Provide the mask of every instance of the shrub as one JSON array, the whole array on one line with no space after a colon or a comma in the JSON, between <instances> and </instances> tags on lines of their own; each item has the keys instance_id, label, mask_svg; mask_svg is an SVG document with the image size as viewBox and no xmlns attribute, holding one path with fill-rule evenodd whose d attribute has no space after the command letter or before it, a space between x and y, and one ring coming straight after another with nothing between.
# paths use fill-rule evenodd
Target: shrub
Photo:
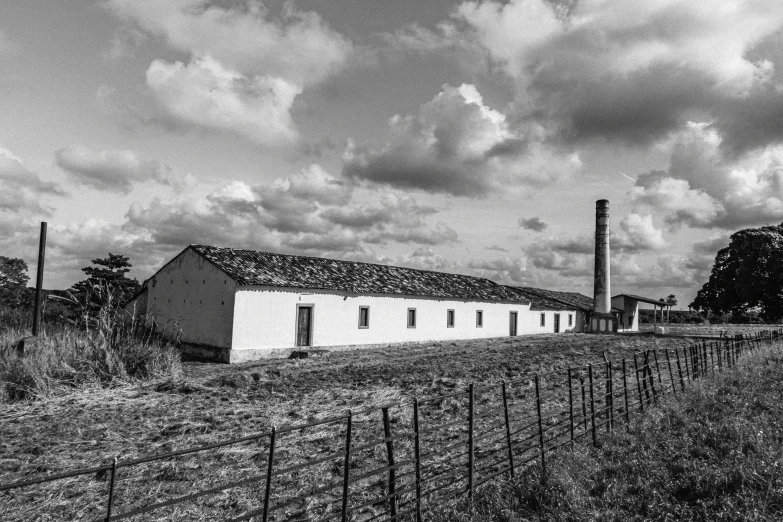
<instances>
[{"instance_id":1,"label":"shrub","mask_svg":"<svg viewBox=\"0 0 783 522\"><path fill-rule=\"evenodd\" d=\"M94 301L88 293L83 303L71 295L66 298L71 309L77 311L72 319L60 317L60 321L44 322L42 336L26 347L24 355L17 348L18 341L28 335L29 315L7 308L0 308L0 402L47 396L66 388L90 384L106 386L114 383L140 379L145 380L161 377L177 378L181 376L180 352L177 348L178 329L176 324L166 325L162 328L150 318L133 316L116 305L113 293L106 287L95 286L89 292L100 293L106 305L96 309L91 305Z\"/></svg>"}]
</instances>

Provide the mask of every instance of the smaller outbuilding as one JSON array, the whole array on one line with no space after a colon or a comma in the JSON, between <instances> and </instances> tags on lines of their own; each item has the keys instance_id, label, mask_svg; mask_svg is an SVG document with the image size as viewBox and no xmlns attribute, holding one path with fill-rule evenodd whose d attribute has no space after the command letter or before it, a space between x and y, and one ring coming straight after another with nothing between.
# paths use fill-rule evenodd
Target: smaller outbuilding
<instances>
[{"instance_id":1,"label":"smaller outbuilding","mask_svg":"<svg viewBox=\"0 0 783 522\"><path fill-rule=\"evenodd\" d=\"M611 300L613 311L617 318L618 331L639 331L639 303L653 304L655 308L659 306L663 309L666 306L661 301L636 295L623 293L612 297Z\"/></svg>"}]
</instances>

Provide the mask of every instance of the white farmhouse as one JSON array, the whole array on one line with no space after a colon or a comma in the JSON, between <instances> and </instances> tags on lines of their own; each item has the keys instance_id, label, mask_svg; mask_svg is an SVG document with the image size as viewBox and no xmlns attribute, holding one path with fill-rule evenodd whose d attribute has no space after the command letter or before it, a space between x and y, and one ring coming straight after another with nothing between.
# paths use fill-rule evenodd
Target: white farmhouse
<instances>
[{"instance_id":1,"label":"white farmhouse","mask_svg":"<svg viewBox=\"0 0 783 522\"><path fill-rule=\"evenodd\" d=\"M374 264L197 245L190 245L145 282L141 291L125 306L129 311L153 317L159 325L176 322L182 333L181 338L188 353L227 362L239 362L269 357L285 357L300 347L327 347L331 349L399 343L500 337L524 334L584 331L586 318L592 309L593 299L579 294L504 286L483 278Z\"/></svg>"}]
</instances>

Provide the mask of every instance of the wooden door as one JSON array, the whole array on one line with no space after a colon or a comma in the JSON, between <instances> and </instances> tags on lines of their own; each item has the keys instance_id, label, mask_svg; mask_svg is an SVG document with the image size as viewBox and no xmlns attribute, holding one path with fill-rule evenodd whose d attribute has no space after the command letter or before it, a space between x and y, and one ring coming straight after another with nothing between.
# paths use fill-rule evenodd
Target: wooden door
<instances>
[{"instance_id":1,"label":"wooden door","mask_svg":"<svg viewBox=\"0 0 783 522\"><path fill-rule=\"evenodd\" d=\"M311 346L312 311L312 307L300 306L297 310L297 325L296 346Z\"/></svg>"},{"instance_id":2,"label":"wooden door","mask_svg":"<svg viewBox=\"0 0 783 522\"><path fill-rule=\"evenodd\" d=\"M510 313L510 324L509 322L510 331L509 335L512 336L516 336L517 334L517 312L513 311L511 312Z\"/></svg>"},{"instance_id":3,"label":"wooden door","mask_svg":"<svg viewBox=\"0 0 783 522\"><path fill-rule=\"evenodd\" d=\"M559 333L560 329L560 314L554 314L554 333Z\"/></svg>"}]
</instances>

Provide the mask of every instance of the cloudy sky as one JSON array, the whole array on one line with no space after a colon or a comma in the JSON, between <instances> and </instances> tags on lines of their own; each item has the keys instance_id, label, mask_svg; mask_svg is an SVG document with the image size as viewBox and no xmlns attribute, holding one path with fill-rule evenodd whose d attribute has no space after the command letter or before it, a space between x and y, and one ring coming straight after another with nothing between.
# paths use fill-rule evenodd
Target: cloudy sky
<instances>
[{"instance_id":1,"label":"cloudy sky","mask_svg":"<svg viewBox=\"0 0 783 522\"><path fill-rule=\"evenodd\" d=\"M196 243L378 262L485 276L501 282L591 293L595 200L610 199L613 291L661 297L673 292L687 306L708 275L714 256L733 230L783 222L783 3L778 0L476 0L324 0L274 1L232 0L30 0L0 3L0 255L25 258L34 274L39 221L49 222L46 288L65 288L79 279L90 259L116 253L128 255L140 280L190 243Z\"/></svg>"}]
</instances>

